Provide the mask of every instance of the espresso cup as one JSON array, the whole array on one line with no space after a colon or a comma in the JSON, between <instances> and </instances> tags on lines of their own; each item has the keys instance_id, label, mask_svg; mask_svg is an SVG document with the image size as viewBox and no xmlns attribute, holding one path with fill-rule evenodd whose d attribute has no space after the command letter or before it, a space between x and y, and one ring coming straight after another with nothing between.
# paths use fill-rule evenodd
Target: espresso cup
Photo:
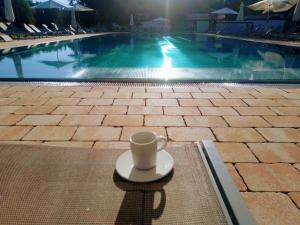
<instances>
[{"instance_id":1,"label":"espresso cup","mask_svg":"<svg viewBox=\"0 0 300 225\"><path fill-rule=\"evenodd\" d=\"M163 150L167 145L167 140L165 137L157 135L156 133L152 132L140 132L133 134L130 138L130 143L132 155L133 160L135 168L142 170L147 170L152 168L156 166L157 156L157 152Z\"/></svg>"}]
</instances>

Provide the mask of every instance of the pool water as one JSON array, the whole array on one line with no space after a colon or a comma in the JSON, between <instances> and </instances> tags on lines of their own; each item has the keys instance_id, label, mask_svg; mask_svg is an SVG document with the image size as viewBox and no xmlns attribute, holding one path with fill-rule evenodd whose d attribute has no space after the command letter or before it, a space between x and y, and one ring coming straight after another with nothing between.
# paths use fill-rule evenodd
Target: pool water
<instances>
[{"instance_id":1,"label":"pool water","mask_svg":"<svg viewBox=\"0 0 300 225\"><path fill-rule=\"evenodd\" d=\"M83 81L100 80L148 80L213 81L240 82L254 82L258 81L271 82L300 82L300 48L290 47L211 37L203 35L177 35L167 36L119 34L109 34L87 38L68 41L9 49L0 50L0 80L36 80L41 81L56 80Z\"/></svg>"}]
</instances>

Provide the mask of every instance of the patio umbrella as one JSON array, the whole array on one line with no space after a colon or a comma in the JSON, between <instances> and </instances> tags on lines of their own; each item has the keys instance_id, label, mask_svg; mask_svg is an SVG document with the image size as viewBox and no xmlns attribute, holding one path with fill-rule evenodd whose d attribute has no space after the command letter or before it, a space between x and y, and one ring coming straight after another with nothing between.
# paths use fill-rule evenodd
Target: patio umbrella
<instances>
[{"instance_id":1,"label":"patio umbrella","mask_svg":"<svg viewBox=\"0 0 300 225\"><path fill-rule=\"evenodd\" d=\"M22 63L21 58L19 55L16 55L12 56L12 57L14 64L17 74L18 78L24 78Z\"/></svg>"},{"instance_id":2,"label":"patio umbrella","mask_svg":"<svg viewBox=\"0 0 300 225\"><path fill-rule=\"evenodd\" d=\"M248 6L251 10L258 11L262 11L263 14L271 12L277 13L278 12L285 12L289 10L297 4L297 0L265 0L258 2Z\"/></svg>"},{"instance_id":3,"label":"patio umbrella","mask_svg":"<svg viewBox=\"0 0 300 225\"><path fill-rule=\"evenodd\" d=\"M236 20L239 21L243 21L244 19L244 4L245 3L241 2L240 7L240 9Z\"/></svg>"},{"instance_id":4,"label":"patio umbrella","mask_svg":"<svg viewBox=\"0 0 300 225\"><path fill-rule=\"evenodd\" d=\"M132 14L131 13L130 20L130 26L134 26L134 19Z\"/></svg>"},{"instance_id":5,"label":"patio umbrella","mask_svg":"<svg viewBox=\"0 0 300 225\"><path fill-rule=\"evenodd\" d=\"M235 15L239 14L235 11L229 8L224 8L211 12L211 14L220 15Z\"/></svg>"},{"instance_id":6,"label":"patio umbrella","mask_svg":"<svg viewBox=\"0 0 300 225\"><path fill-rule=\"evenodd\" d=\"M13 22L15 19L14 13L11 0L4 0L4 9L5 19L10 22Z\"/></svg>"},{"instance_id":7,"label":"patio umbrella","mask_svg":"<svg viewBox=\"0 0 300 225\"><path fill-rule=\"evenodd\" d=\"M80 4L75 4L74 6L68 7L68 10L72 11L71 12L71 24L75 29L78 25L76 18L76 12L83 12L94 11L94 9L89 8Z\"/></svg>"},{"instance_id":8,"label":"patio umbrella","mask_svg":"<svg viewBox=\"0 0 300 225\"><path fill-rule=\"evenodd\" d=\"M61 61L59 58L58 49L57 52L57 60L49 60L39 61L42 63L46 65L54 67L58 69L59 69L65 66L74 62L75 61Z\"/></svg>"},{"instance_id":9,"label":"patio umbrella","mask_svg":"<svg viewBox=\"0 0 300 225\"><path fill-rule=\"evenodd\" d=\"M298 2L295 8L292 20L295 21L300 21L300 1L298 0Z\"/></svg>"}]
</instances>

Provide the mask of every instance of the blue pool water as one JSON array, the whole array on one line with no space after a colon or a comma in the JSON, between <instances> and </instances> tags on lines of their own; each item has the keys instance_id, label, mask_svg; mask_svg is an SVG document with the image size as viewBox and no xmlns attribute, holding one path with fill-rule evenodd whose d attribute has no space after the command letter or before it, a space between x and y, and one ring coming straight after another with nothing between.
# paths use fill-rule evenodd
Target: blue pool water
<instances>
[{"instance_id":1,"label":"blue pool water","mask_svg":"<svg viewBox=\"0 0 300 225\"><path fill-rule=\"evenodd\" d=\"M300 81L300 49L297 48L243 41L210 37L202 35L143 36L126 34L110 34L82 39L10 49L0 50L0 79L11 79L22 80L27 79L42 80L91 80L120 79L129 81L134 79L157 80L187 80L232 81L262 81L291 82Z\"/></svg>"}]
</instances>

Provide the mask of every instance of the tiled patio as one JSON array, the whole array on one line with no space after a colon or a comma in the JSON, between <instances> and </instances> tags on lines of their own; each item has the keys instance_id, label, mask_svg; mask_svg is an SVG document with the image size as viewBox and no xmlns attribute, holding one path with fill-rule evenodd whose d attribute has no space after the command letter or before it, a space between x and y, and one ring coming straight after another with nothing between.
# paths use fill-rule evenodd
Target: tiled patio
<instances>
[{"instance_id":1,"label":"tiled patio","mask_svg":"<svg viewBox=\"0 0 300 225\"><path fill-rule=\"evenodd\" d=\"M0 142L37 144L73 147L84 147L96 149L107 148L127 148L129 135L139 130L152 130L169 138L169 146L175 146L203 139L211 139L216 141L222 157L236 185L240 191L258 224L273 225L281 224L288 225L300 224L300 93L300 89L293 89L250 87L211 87L207 85L175 87L78 86L74 87L48 86L20 86L0 85Z\"/></svg>"}]
</instances>

